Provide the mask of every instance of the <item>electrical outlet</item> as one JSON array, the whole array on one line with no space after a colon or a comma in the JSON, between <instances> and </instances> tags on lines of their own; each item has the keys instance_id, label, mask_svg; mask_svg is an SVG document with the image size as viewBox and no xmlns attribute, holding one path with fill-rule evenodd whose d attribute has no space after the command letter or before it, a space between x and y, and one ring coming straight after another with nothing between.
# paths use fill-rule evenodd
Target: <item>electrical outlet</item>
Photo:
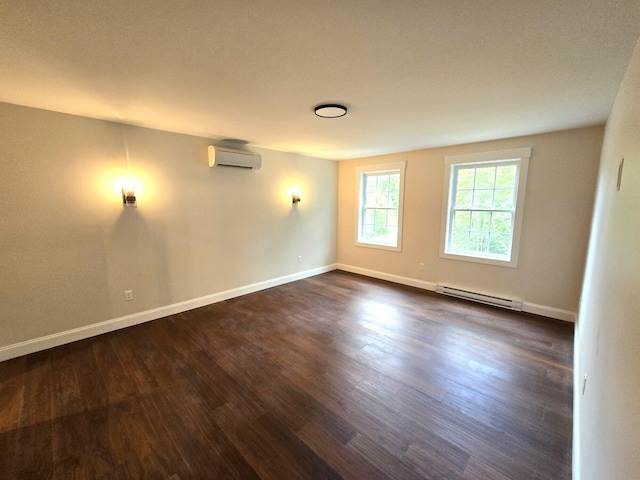
<instances>
[{"instance_id":1,"label":"electrical outlet","mask_svg":"<svg viewBox=\"0 0 640 480\"><path fill-rule=\"evenodd\" d=\"M297 262L300 263L302 263L302 257L300 254L297 258Z\"/></svg>"},{"instance_id":2,"label":"electrical outlet","mask_svg":"<svg viewBox=\"0 0 640 480\"><path fill-rule=\"evenodd\" d=\"M131 290L125 290L124 293L125 301L129 301L133 300L133 291Z\"/></svg>"}]
</instances>

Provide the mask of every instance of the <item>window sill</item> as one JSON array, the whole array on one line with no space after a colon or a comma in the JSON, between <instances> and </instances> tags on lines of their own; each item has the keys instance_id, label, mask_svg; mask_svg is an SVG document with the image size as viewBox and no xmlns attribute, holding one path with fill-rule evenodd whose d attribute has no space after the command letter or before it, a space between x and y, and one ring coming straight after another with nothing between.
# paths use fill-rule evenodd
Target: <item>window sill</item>
<instances>
[{"instance_id":1,"label":"window sill","mask_svg":"<svg viewBox=\"0 0 640 480\"><path fill-rule=\"evenodd\" d=\"M380 244L372 243L368 243L357 241L356 240L355 246L361 247L372 248L376 249L392 251L396 251L400 252L401 250L401 246L396 246Z\"/></svg>"},{"instance_id":2,"label":"window sill","mask_svg":"<svg viewBox=\"0 0 640 480\"><path fill-rule=\"evenodd\" d=\"M511 260L502 260L497 258L477 256L473 255L455 254L440 252L440 258L454 260L485 264L497 266L513 268L517 268L518 265L517 258L513 258L513 255Z\"/></svg>"}]
</instances>

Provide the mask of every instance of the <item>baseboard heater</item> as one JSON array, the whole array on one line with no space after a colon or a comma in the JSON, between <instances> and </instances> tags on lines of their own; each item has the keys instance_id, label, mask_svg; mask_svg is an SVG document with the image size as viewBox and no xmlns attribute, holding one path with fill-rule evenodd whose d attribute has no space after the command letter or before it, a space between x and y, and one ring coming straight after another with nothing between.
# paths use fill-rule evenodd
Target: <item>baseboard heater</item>
<instances>
[{"instance_id":1,"label":"baseboard heater","mask_svg":"<svg viewBox=\"0 0 640 480\"><path fill-rule=\"evenodd\" d=\"M437 285L436 290L438 293L481 303L517 311L522 311L522 302L510 299L487 295L442 285Z\"/></svg>"}]
</instances>

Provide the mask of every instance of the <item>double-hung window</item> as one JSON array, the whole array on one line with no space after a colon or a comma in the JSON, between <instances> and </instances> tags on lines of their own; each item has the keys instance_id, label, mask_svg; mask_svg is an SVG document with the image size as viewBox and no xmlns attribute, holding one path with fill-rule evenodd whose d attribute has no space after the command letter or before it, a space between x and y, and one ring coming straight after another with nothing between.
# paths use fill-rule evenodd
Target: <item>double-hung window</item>
<instances>
[{"instance_id":1,"label":"double-hung window","mask_svg":"<svg viewBox=\"0 0 640 480\"><path fill-rule=\"evenodd\" d=\"M406 161L392 163L357 167L357 188L359 193L357 218L358 222L356 244L364 246L395 250L401 250L402 212L404 177Z\"/></svg>"},{"instance_id":2,"label":"double-hung window","mask_svg":"<svg viewBox=\"0 0 640 480\"><path fill-rule=\"evenodd\" d=\"M522 221L528 161L531 154L531 147L475 154L449 156L445 158L445 191L441 248L441 257L507 266L517 267L519 244Z\"/></svg>"}]
</instances>

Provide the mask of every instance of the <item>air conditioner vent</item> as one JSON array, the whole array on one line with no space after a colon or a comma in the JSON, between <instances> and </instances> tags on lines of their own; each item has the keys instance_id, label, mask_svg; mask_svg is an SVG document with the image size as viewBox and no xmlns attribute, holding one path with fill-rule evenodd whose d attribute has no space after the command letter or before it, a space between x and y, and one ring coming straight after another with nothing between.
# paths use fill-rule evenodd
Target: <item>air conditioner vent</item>
<instances>
[{"instance_id":1,"label":"air conditioner vent","mask_svg":"<svg viewBox=\"0 0 640 480\"><path fill-rule=\"evenodd\" d=\"M239 168L252 169L252 170L261 168L261 156L256 153L248 151L210 145L208 148L209 167L219 166L234 167Z\"/></svg>"}]
</instances>

